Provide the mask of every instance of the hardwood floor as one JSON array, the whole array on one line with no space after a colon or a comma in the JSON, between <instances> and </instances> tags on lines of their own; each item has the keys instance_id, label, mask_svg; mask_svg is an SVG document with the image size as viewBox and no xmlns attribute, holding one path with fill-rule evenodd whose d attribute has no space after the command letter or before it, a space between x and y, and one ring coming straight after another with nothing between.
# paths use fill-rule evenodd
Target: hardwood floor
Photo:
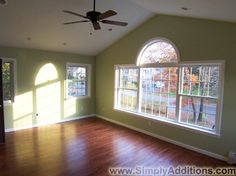
<instances>
[{"instance_id":1,"label":"hardwood floor","mask_svg":"<svg viewBox=\"0 0 236 176\"><path fill-rule=\"evenodd\" d=\"M226 166L226 163L191 151L168 143L140 133L116 125L94 117L65 123L46 126L43 127L12 132L6 134L6 144L0 144L0 176L6 176L62 176L66 175L70 176L85 175L101 176L108 175L108 167L135 167L133 166L163 167L183 165L210 166L216 167L219 166Z\"/></svg>"}]
</instances>

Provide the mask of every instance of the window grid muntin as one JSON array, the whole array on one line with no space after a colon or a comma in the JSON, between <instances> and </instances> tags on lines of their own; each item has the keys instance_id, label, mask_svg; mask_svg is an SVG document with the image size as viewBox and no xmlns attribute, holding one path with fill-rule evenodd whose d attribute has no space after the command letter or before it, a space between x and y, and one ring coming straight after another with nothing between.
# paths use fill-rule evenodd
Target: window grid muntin
<instances>
[{"instance_id":1,"label":"window grid muntin","mask_svg":"<svg viewBox=\"0 0 236 176\"><path fill-rule=\"evenodd\" d=\"M219 66L206 66L197 65L193 66L190 66L189 69L190 69L189 72L190 78L186 78L185 73L187 72L186 70L188 66L186 66L182 67L183 71L183 75L182 77L181 84L189 85L189 90L184 90L182 85L181 87L181 91L180 93L184 95L194 95L208 97L214 97L210 95L217 95L218 93L218 87L220 86L215 84L220 81L218 80L212 81L213 76L217 77L219 79L220 75L219 74ZM193 67L199 67L199 74L193 74ZM193 91L194 84L196 85L197 83L197 93L194 94ZM189 79L193 79L193 75L195 76L199 76L197 80L191 80ZM210 89L210 85L216 85L214 88L214 90ZM207 72L205 77L203 76L204 72L202 70L204 69L206 73ZM214 73L217 74L212 76L211 73L214 74ZM215 69L215 72L212 70Z\"/></svg>"},{"instance_id":2,"label":"window grid muntin","mask_svg":"<svg viewBox=\"0 0 236 176\"><path fill-rule=\"evenodd\" d=\"M220 116L219 114L220 110L219 107L220 102L219 97L221 97L221 95L219 95L220 89L219 91L220 86L220 82L222 78L220 74L222 68L222 64L219 63L215 64L216 63L210 64L203 64L191 63L193 64L185 65L187 64L181 65L180 66L180 70L181 76L180 74L181 79L179 82L180 86L179 93L180 103L179 108L179 122L181 123L185 123L180 119L184 116L181 115L182 111L181 113L182 101L181 103L182 97L183 97L202 98L204 102L204 100L211 100L216 101L216 106L214 116L215 114L215 120L214 129L210 128L210 126L208 127L201 126L196 124L196 120L194 124L188 124L191 126L195 126L195 127L209 130L217 132L219 132L219 120ZM209 96L209 93L206 94L208 95L200 95L198 91L198 95L192 95L189 93L187 94L182 92L183 86L184 74L184 69L185 67L189 67L191 68L190 75L192 75L192 68L195 67L203 68L204 67L209 69L209 73L211 69L209 68L218 68L218 81L217 92L218 96L217 97L213 97ZM200 77L199 80L201 82L207 82L205 79L203 80L204 77ZM210 79L210 73L206 74L206 77L208 77L208 83ZM202 69L200 69L199 74L202 72ZM207 89L208 91L210 90L208 86ZM209 114L207 115L213 115L211 114L207 113Z\"/></svg>"},{"instance_id":3,"label":"window grid muntin","mask_svg":"<svg viewBox=\"0 0 236 176\"><path fill-rule=\"evenodd\" d=\"M196 121L191 121L194 123L189 123L184 121L183 119L185 114L181 113L184 111L187 112L188 116L191 112L191 115L193 115L194 111L192 108L189 108L190 105L188 105L187 110L183 110L181 106L180 105L179 112L180 119L179 122L181 123L188 124L192 126L194 126L200 128L206 129L214 131L217 125L217 113L218 101L219 100L206 97L193 97L189 96L181 95L180 102L182 105L182 99L185 98L202 99L203 99L203 103L206 101L215 101L215 109L216 109L214 113L210 113L206 111L206 108L204 103L203 105L203 109L201 112L199 108L200 104L198 103L194 105L197 106L195 110L196 115L195 120ZM208 116L214 116L213 118L214 123L210 126L203 126L200 124L205 123L209 123L213 120L207 118L207 120L198 121L199 113L201 113L203 117L207 115ZM187 117L187 121L189 121L189 116ZM211 105L210 106L211 108Z\"/></svg>"},{"instance_id":4,"label":"window grid muntin","mask_svg":"<svg viewBox=\"0 0 236 176\"><path fill-rule=\"evenodd\" d=\"M170 119L167 113L171 112L167 109L175 109L176 112L176 107L170 107L170 95L171 93L167 91L164 92L162 86L160 87L160 91L156 93L159 95L159 99L154 102L153 94L154 96L155 92L153 91L154 89L154 83L153 85L154 79L153 80L154 77L152 73L151 80L150 79L149 82L151 81L151 91L147 91L148 89L148 83L145 84L145 89L143 89L143 82L149 79L142 79L142 77L141 76L140 85L141 89L140 94L145 94L140 96L141 97L145 96L144 100L143 102L143 98L140 98L140 102L141 108L138 112L147 114L154 115L154 109L156 104L157 104L158 110L158 116L164 118ZM141 75L143 75L143 72L150 72L150 71L145 70L145 71L142 70L147 69L151 69L151 72L154 72L153 71L153 69L159 70L161 75L156 81L160 82L163 84L164 82L164 87L166 87L165 85L167 82L167 88L169 91L170 87L170 82L175 81L177 80L174 80L170 79L171 74L170 69L176 69L177 72L178 68L176 67L163 67L165 68L159 67L154 68L152 67L143 67L141 68L140 69ZM147 112L147 97L150 97L150 95L152 95L151 102L151 113ZM168 69L167 78L169 79L163 79L163 73L165 69ZM176 85L175 92L173 95L177 96L177 83ZM166 102L162 100L165 99L167 99L167 104L165 105L162 104ZM176 119L176 115L173 119L173 116L171 119L174 120ZM147 92L151 94L148 96L147 96ZM146 90L145 93L143 93L143 90ZM165 116L164 116L161 114L165 114ZM176 102L176 97L175 100ZM144 103L144 108L143 106ZM160 112L165 112L163 113ZM164 110L163 108L164 106Z\"/></svg>"},{"instance_id":5,"label":"window grid muntin","mask_svg":"<svg viewBox=\"0 0 236 176\"><path fill-rule=\"evenodd\" d=\"M118 76L118 80L116 90L117 95L116 96L117 100L116 101L117 104L116 105L118 108L123 106L125 110L134 111L136 111L138 107L137 104L138 91L138 87L137 82L138 84L138 69L134 67L126 67L120 68L122 67L116 67ZM126 76L127 76L127 78L126 80L129 85L131 80L131 87L127 86L129 87L124 86L124 82L121 80ZM136 94L136 103L134 103L135 96L128 96L128 94ZM134 75L135 69L137 73L135 74ZM127 75L124 75L124 73L125 71ZM136 88L135 85L135 79L136 81ZM137 77L137 78L133 79L133 77ZM130 74L131 71L131 76ZM126 91L126 96L125 94ZM121 94L123 93L124 95Z\"/></svg>"}]
</instances>

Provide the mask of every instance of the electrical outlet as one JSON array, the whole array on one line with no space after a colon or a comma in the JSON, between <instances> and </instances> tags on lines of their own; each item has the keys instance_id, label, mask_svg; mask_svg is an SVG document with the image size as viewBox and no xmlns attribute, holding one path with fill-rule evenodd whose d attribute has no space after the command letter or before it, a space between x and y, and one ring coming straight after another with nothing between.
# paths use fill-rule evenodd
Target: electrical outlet
<instances>
[{"instance_id":1,"label":"electrical outlet","mask_svg":"<svg viewBox=\"0 0 236 176\"><path fill-rule=\"evenodd\" d=\"M236 152L230 151L228 157L228 163L231 164L236 164Z\"/></svg>"}]
</instances>

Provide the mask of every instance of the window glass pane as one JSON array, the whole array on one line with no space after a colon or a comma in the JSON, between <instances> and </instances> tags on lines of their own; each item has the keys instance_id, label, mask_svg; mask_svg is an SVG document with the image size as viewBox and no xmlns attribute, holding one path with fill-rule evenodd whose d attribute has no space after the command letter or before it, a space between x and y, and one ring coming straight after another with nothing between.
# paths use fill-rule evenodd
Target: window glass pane
<instances>
[{"instance_id":1,"label":"window glass pane","mask_svg":"<svg viewBox=\"0 0 236 176\"><path fill-rule=\"evenodd\" d=\"M122 68L117 70L119 70L119 79L117 90L117 107L125 110L136 111L137 109L137 98L138 92L137 94L138 84L138 69L132 68Z\"/></svg>"},{"instance_id":2,"label":"window glass pane","mask_svg":"<svg viewBox=\"0 0 236 176\"><path fill-rule=\"evenodd\" d=\"M199 98L193 97L181 96L180 100L180 114L181 122L188 123L186 124L191 124L196 126L203 127L211 129L214 129L215 127L216 118L217 106L217 100L205 98Z\"/></svg>"},{"instance_id":3,"label":"window glass pane","mask_svg":"<svg viewBox=\"0 0 236 176\"><path fill-rule=\"evenodd\" d=\"M133 89L137 89L138 85L138 69L134 69L129 68L125 69L120 69L120 86L119 86L120 88Z\"/></svg>"},{"instance_id":4,"label":"window glass pane","mask_svg":"<svg viewBox=\"0 0 236 176\"><path fill-rule=\"evenodd\" d=\"M220 67L209 67L211 68L210 73L210 81L209 85L210 89L209 96L216 97L218 97L219 92L218 94L219 81L220 71Z\"/></svg>"},{"instance_id":5,"label":"window glass pane","mask_svg":"<svg viewBox=\"0 0 236 176\"><path fill-rule=\"evenodd\" d=\"M178 69L175 67L165 67L163 68L142 68L141 71L141 95L140 93L141 101L141 112L153 115L164 118L173 119L177 118L176 117L175 113L176 105L176 98L177 84L176 77L178 76L173 74L177 74L176 70Z\"/></svg>"},{"instance_id":6,"label":"window glass pane","mask_svg":"<svg viewBox=\"0 0 236 176\"><path fill-rule=\"evenodd\" d=\"M87 94L87 67L81 66L68 66L67 69L67 74L68 96L78 97L81 96L86 96Z\"/></svg>"},{"instance_id":7,"label":"window glass pane","mask_svg":"<svg viewBox=\"0 0 236 176\"><path fill-rule=\"evenodd\" d=\"M124 110L128 110L135 111L137 108L137 91L131 90L120 89L119 91L118 89L118 107L124 109Z\"/></svg>"},{"instance_id":8,"label":"window glass pane","mask_svg":"<svg viewBox=\"0 0 236 176\"><path fill-rule=\"evenodd\" d=\"M145 48L144 49L139 57L140 57L140 61L139 65L154 63L177 63L177 54L174 48L170 43L163 41L157 41L150 44Z\"/></svg>"},{"instance_id":9,"label":"window glass pane","mask_svg":"<svg viewBox=\"0 0 236 176\"><path fill-rule=\"evenodd\" d=\"M217 98L218 94L219 78L219 66L192 66L186 67L185 65L182 69L181 88L180 93L186 95L203 96L208 97L212 97Z\"/></svg>"},{"instance_id":10,"label":"window glass pane","mask_svg":"<svg viewBox=\"0 0 236 176\"><path fill-rule=\"evenodd\" d=\"M2 76L3 84L3 95L4 101L11 100L12 98L12 88L10 88L14 85L12 84L13 78L12 80L13 75L11 75L12 63L10 62L3 62L2 66L2 70L3 78Z\"/></svg>"}]
</instances>

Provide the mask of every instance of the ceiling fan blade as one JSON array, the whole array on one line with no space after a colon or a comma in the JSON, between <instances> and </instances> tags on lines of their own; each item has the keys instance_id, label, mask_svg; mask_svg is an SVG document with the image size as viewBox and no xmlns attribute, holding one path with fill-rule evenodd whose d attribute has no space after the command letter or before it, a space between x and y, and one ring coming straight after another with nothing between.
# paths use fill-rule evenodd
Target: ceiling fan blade
<instances>
[{"instance_id":1,"label":"ceiling fan blade","mask_svg":"<svg viewBox=\"0 0 236 176\"><path fill-rule=\"evenodd\" d=\"M71 11L65 10L63 10L64 13L73 14L71 15L79 16L84 18L88 18L85 16Z\"/></svg>"},{"instance_id":2,"label":"ceiling fan blade","mask_svg":"<svg viewBox=\"0 0 236 176\"><path fill-rule=\"evenodd\" d=\"M115 21L105 20L103 20L100 22L113 25L126 26L129 24L125 22Z\"/></svg>"},{"instance_id":3,"label":"ceiling fan blade","mask_svg":"<svg viewBox=\"0 0 236 176\"><path fill-rule=\"evenodd\" d=\"M117 14L116 12L112 10L109 10L99 15L99 19L103 19L113 16Z\"/></svg>"},{"instance_id":4,"label":"ceiling fan blade","mask_svg":"<svg viewBox=\"0 0 236 176\"><path fill-rule=\"evenodd\" d=\"M97 22L92 22L93 26L95 30L100 30L101 28L100 24Z\"/></svg>"},{"instance_id":5,"label":"ceiling fan blade","mask_svg":"<svg viewBox=\"0 0 236 176\"><path fill-rule=\"evenodd\" d=\"M89 22L89 20L83 20L79 21L76 21L63 23L64 25L73 24L85 22Z\"/></svg>"}]
</instances>

